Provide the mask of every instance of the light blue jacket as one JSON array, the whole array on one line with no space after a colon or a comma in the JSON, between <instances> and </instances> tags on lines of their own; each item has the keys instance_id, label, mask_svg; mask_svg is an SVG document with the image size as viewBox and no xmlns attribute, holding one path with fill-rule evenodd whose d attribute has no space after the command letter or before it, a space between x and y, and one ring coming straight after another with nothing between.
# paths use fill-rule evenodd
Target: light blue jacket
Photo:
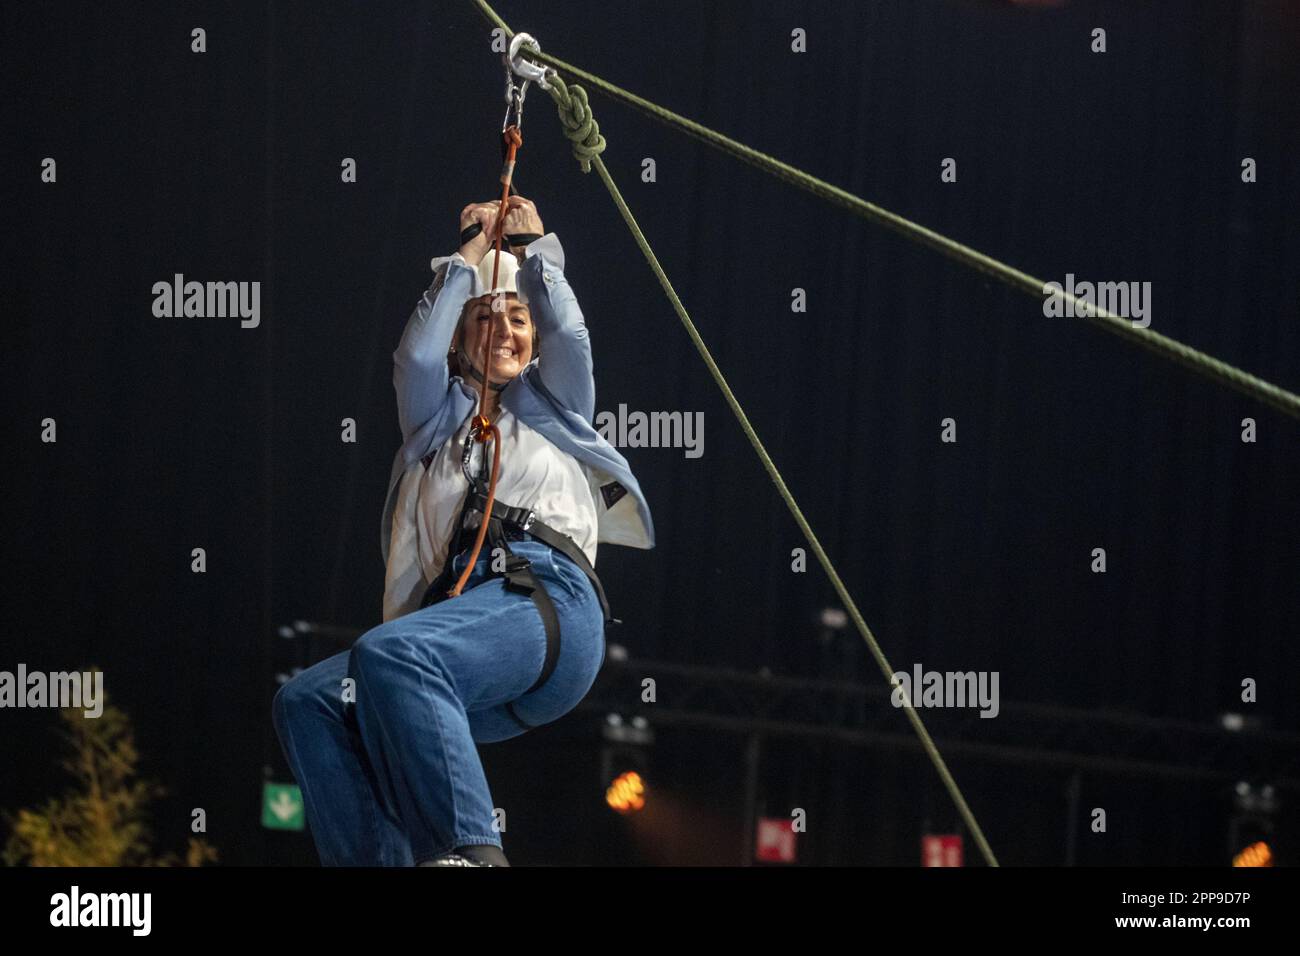
<instances>
[{"instance_id":1,"label":"light blue jacket","mask_svg":"<svg viewBox=\"0 0 1300 956\"><path fill-rule=\"evenodd\" d=\"M647 549L654 547L654 530L648 506L625 458L591 426L596 411L591 349L584 318L564 273L564 253L553 231L529 245L517 278L521 300L527 303L540 340L539 354L500 392L500 405L581 463L598 509L598 542ZM399 552L390 554L394 511L404 475L424 467L420 460L439 449L477 409L478 392L459 375L451 376L446 357L466 300L482 293L477 272L456 255L433 259L434 281L414 309L393 357L397 409L403 440L392 467L381 527L381 551L390 576L410 579L419 562L414 535L401 534Z\"/></svg>"}]
</instances>

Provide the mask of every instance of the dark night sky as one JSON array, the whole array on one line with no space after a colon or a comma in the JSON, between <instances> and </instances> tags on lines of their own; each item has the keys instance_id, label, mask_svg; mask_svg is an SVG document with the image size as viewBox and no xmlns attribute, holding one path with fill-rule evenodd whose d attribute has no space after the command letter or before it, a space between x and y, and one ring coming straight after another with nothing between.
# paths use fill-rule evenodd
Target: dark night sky
<instances>
[{"instance_id":1,"label":"dark night sky","mask_svg":"<svg viewBox=\"0 0 1300 956\"><path fill-rule=\"evenodd\" d=\"M8 13L4 165L9 483L3 669L105 668L110 699L133 716L147 771L174 791L157 826L162 844L182 844L188 807L208 808L212 842L235 864L288 858L257 826L256 807L270 724L269 649L276 626L300 618L365 629L381 620L380 516L398 433L390 354L430 277L429 258L454 252L458 210L497 193L503 74L471 2L430 3L53 5ZM999 671L1003 700L1119 710L1204 723L1235 707L1243 677L1260 681L1255 713L1279 730L1300 731L1300 423L1075 320L1044 318L1040 304L591 92L609 169L760 436L896 668ZM558 57L1039 277L1152 282L1153 328L1292 390L1300 389L1299 8L1282 2L1076 2L1053 12L954 0L876 3L502 2L497 12ZM654 551L602 547L597 565L634 657L817 677L816 614L835 597L820 567L789 571L800 535L596 175L578 171L545 92L529 91L516 184L561 240L595 353L598 410L703 412L704 456L664 447L623 449L648 498L659 538ZM1061 782L964 763L954 767L1003 862L1059 862ZM1212 793L1185 795L1186 820L1170 825L1168 790L1097 779L1095 798L1124 809L1130 824L1092 862L1203 862L1222 850ZM912 862L915 794L947 807L926 763L829 748L798 786L858 774L896 816L842 824L864 850L853 862ZM58 790L50 712L2 712L0 807L31 806ZM151 285L178 272L201 281L261 281L262 320L154 318ZM494 784L528 793L511 761L544 760L544 731L483 751ZM736 747L684 736L673 759L736 775ZM874 826L905 833L888 853L869 838ZM190 53L192 27L207 29L208 53ZM190 573L191 548L206 548L208 573ZM342 158L357 159L359 182L339 182ZM39 182L45 156L58 160L58 184ZM792 28L808 31L808 53L789 52ZM1092 548L1106 548L1108 573L1089 572ZM940 443L940 421L957 419L958 443ZM958 159L958 182L940 182L942 158ZM1089 32L1107 29L1107 53L1089 52ZM57 419L57 444L39 441L43 418ZM358 442L339 441L342 418L357 420ZM1245 156L1258 161L1258 183L1240 181ZM790 312L793 288L807 290L808 312ZM1256 443L1239 441L1245 416L1257 420ZM643 158L655 158L657 182L640 181ZM880 680L861 651L857 675Z\"/></svg>"}]
</instances>

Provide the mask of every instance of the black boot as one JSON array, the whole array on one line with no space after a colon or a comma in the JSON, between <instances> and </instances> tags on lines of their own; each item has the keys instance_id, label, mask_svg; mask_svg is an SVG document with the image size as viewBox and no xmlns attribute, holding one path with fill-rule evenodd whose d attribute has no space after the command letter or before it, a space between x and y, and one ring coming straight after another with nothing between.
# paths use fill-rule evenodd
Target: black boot
<instances>
[{"instance_id":1,"label":"black boot","mask_svg":"<svg viewBox=\"0 0 1300 956\"><path fill-rule=\"evenodd\" d=\"M502 850L494 845L465 845L432 860L423 862L418 866L491 866L506 867L510 865Z\"/></svg>"},{"instance_id":2,"label":"black boot","mask_svg":"<svg viewBox=\"0 0 1300 956\"><path fill-rule=\"evenodd\" d=\"M501 848L491 844L458 846L453 852L467 858L480 865L507 867L511 866Z\"/></svg>"},{"instance_id":3,"label":"black boot","mask_svg":"<svg viewBox=\"0 0 1300 956\"><path fill-rule=\"evenodd\" d=\"M478 866L482 865L467 858L459 854L451 853L447 853L433 859L417 864L417 866Z\"/></svg>"}]
</instances>

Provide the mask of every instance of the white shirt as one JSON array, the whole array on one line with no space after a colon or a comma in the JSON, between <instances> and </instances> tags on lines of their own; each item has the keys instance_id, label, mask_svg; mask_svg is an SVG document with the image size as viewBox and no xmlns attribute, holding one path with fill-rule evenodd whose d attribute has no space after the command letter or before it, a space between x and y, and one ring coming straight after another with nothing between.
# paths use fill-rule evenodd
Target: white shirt
<instances>
[{"instance_id":1,"label":"white shirt","mask_svg":"<svg viewBox=\"0 0 1300 956\"><path fill-rule=\"evenodd\" d=\"M501 458L495 500L516 507L532 508L540 521L573 539L595 568L598 527L597 505L582 464L504 408L495 422L501 437ZM393 539L415 536L422 580L403 582L392 582L393 567L388 568L384 621L418 609L418 603L429 583L442 571L453 532L469 486L462 469L462 448L474 415L469 416L452 439L439 448L430 465L418 461L409 466L401 485L393 519ZM480 474L485 446L475 441L471 457L471 474ZM472 511L467 518L468 525L476 528L482 515ZM488 471L491 467L491 451L488 447Z\"/></svg>"}]
</instances>

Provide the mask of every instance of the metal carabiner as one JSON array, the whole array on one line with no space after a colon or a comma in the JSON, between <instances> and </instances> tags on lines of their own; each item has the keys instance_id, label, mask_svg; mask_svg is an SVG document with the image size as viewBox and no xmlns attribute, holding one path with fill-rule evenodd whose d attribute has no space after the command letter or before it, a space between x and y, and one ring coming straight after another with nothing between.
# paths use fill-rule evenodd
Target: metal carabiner
<instances>
[{"instance_id":1,"label":"metal carabiner","mask_svg":"<svg viewBox=\"0 0 1300 956\"><path fill-rule=\"evenodd\" d=\"M515 118L513 124L518 128L522 128L522 114L524 98L529 80L525 80L522 85L516 85L513 76L507 66L506 91L505 97L507 105L502 127L502 133L511 125L511 116L513 112Z\"/></svg>"},{"instance_id":2,"label":"metal carabiner","mask_svg":"<svg viewBox=\"0 0 1300 956\"><path fill-rule=\"evenodd\" d=\"M526 44L532 52L541 53L540 44L528 33L517 33L512 37L508 52L503 56L508 70L527 81L535 81L543 89L550 89L549 78L558 74L551 67L525 60L521 56L521 50Z\"/></svg>"},{"instance_id":3,"label":"metal carabiner","mask_svg":"<svg viewBox=\"0 0 1300 956\"><path fill-rule=\"evenodd\" d=\"M490 477L488 461L488 438L480 439L480 432L476 422L468 430L464 441L462 453L462 471L471 487L485 494ZM478 476L473 475L472 460L473 448L475 444L482 444L483 448Z\"/></svg>"},{"instance_id":4,"label":"metal carabiner","mask_svg":"<svg viewBox=\"0 0 1300 956\"><path fill-rule=\"evenodd\" d=\"M517 33L512 38L507 52L502 55L506 73L506 112L502 127L503 131L511 125L511 112L515 115L514 125L521 130L523 105L529 83L535 81L543 89L550 89L549 77L558 75L553 68L533 63L522 58L520 50L526 46L537 53L541 52L539 43L528 33ZM524 80L521 84L515 84L516 75Z\"/></svg>"}]
</instances>

